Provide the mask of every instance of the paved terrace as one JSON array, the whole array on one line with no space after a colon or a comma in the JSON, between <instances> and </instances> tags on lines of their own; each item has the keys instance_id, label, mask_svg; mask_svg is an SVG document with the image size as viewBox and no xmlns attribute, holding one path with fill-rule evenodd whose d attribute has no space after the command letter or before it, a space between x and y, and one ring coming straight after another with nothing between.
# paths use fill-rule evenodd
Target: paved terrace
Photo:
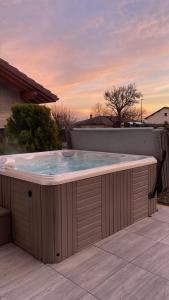
<instances>
[{"instance_id":1,"label":"paved terrace","mask_svg":"<svg viewBox=\"0 0 169 300\"><path fill-rule=\"evenodd\" d=\"M143 299L162 300L169 299L169 208L161 207L158 212L151 218L145 219L135 224L75 255L59 264L49 265L45 265L35 259L14 245L10 244L0 247L0 299L19 300L33 299L62 300L92 300L96 299L117 300L138 300Z\"/></svg>"}]
</instances>

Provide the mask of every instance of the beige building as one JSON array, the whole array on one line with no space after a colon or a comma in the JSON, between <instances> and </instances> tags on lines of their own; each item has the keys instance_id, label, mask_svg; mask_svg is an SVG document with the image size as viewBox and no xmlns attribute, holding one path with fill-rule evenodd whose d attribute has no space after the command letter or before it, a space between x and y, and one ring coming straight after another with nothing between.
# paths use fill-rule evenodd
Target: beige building
<instances>
[{"instance_id":1,"label":"beige building","mask_svg":"<svg viewBox=\"0 0 169 300\"><path fill-rule=\"evenodd\" d=\"M162 108L155 112L150 115L144 119L145 123L150 124L165 124L163 123L168 122L169 124L169 107L162 107Z\"/></svg>"},{"instance_id":2,"label":"beige building","mask_svg":"<svg viewBox=\"0 0 169 300\"><path fill-rule=\"evenodd\" d=\"M12 66L2 59L0 59L0 128L4 128L7 119L11 113L11 105L18 103L36 103L38 104L55 102L60 99L44 87L30 78L20 71Z\"/></svg>"}]
</instances>

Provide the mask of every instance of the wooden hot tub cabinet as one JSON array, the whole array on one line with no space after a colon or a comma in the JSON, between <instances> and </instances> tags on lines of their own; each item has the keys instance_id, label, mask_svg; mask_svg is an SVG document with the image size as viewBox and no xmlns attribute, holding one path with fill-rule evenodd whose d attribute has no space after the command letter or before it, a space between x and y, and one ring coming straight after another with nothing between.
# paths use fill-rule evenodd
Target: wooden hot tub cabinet
<instances>
[{"instance_id":1,"label":"wooden hot tub cabinet","mask_svg":"<svg viewBox=\"0 0 169 300\"><path fill-rule=\"evenodd\" d=\"M0 206L11 210L12 218L12 234L13 242L24 249L38 259L46 263L55 263L61 261L93 243L102 239L152 214L156 211L156 198L152 199L148 199L148 193L152 191L156 180L156 164L145 166L107 174L58 185L45 186L2 175L0 175Z\"/></svg>"}]
</instances>

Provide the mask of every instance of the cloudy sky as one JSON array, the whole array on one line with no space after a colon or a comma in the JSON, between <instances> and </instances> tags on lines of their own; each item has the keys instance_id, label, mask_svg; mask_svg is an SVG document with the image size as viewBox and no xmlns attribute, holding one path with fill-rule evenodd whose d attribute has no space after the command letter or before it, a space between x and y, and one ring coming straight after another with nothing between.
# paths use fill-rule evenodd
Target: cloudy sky
<instances>
[{"instance_id":1,"label":"cloudy sky","mask_svg":"<svg viewBox=\"0 0 169 300\"><path fill-rule=\"evenodd\" d=\"M169 106L169 0L0 0L0 57L6 60L58 95L62 103L79 112L84 116L88 115L95 103L100 102L104 103L104 91L112 86L122 85L135 82L137 87L144 95L144 108L150 113L164 105Z\"/></svg>"}]
</instances>

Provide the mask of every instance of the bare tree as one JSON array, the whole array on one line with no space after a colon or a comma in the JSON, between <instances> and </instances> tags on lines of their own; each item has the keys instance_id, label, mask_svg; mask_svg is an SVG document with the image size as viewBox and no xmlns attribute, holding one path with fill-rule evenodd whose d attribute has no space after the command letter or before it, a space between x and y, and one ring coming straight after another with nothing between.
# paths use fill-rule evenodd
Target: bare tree
<instances>
[{"instance_id":1,"label":"bare tree","mask_svg":"<svg viewBox=\"0 0 169 300\"><path fill-rule=\"evenodd\" d=\"M139 121L144 120L145 116L146 118L147 112L143 107L142 111L141 113L141 109L137 108L133 108L133 110L135 113L135 118L132 118Z\"/></svg>"},{"instance_id":2,"label":"bare tree","mask_svg":"<svg viewBox=\"0 0 169 300\"><path fill-rule=\"evenodd\" d=\"M111 115L111 112L109 108L104 106L102 103L98 102L99 103L96 103L92 109L92 115L97 116L101 116L105 115L107 116Z\"/></svg>"},{"instance_id":3,"label":"bare tree","mask_svg":"<svg viewBox=\"0 0 169 300\"><path fill-rule=\"evenodd\" d=\"M119 125L120 126L122 122L123 122L130 119L135 113L135 109L133 109L133 106L138 103L140 98L142 97L142 93L138 92L136 86L135 88L135 84L130 84L126 86L117 87L119 88L114 87L110 90L107 90L104 95L105 101L106 99L106 104L109 109L111 109L113 115L117 116Z\"/></svg>"},{"instance_id":4,"label":"bare tree","mask_svg":"<svg viewBox=\"0 0 169 300\"><path fill-rule=\"evenodd\" d=\"M145 118L143 117L145 117L147 113L146 114L146 110L143 109L142 112L142 119L141 116L141 110L139 108L133 107L132 108L127 110L128 111L124 111L123 116L123 122L134 121L142 121L140 120Z\"/></svg>"},{"instance_id":5,"label":"bare tree","mask_svg":"<svg viewBox=\"0 0 169 300\"><path fill-rule=\"evenodd\" d=\"M74 123L77 122L77 116L71 109L66 107L62 105L54 105L51 110L52 111L52 115L59 129L67 129L65 130L71 129Z\"/></svg>"}]
</instances>

